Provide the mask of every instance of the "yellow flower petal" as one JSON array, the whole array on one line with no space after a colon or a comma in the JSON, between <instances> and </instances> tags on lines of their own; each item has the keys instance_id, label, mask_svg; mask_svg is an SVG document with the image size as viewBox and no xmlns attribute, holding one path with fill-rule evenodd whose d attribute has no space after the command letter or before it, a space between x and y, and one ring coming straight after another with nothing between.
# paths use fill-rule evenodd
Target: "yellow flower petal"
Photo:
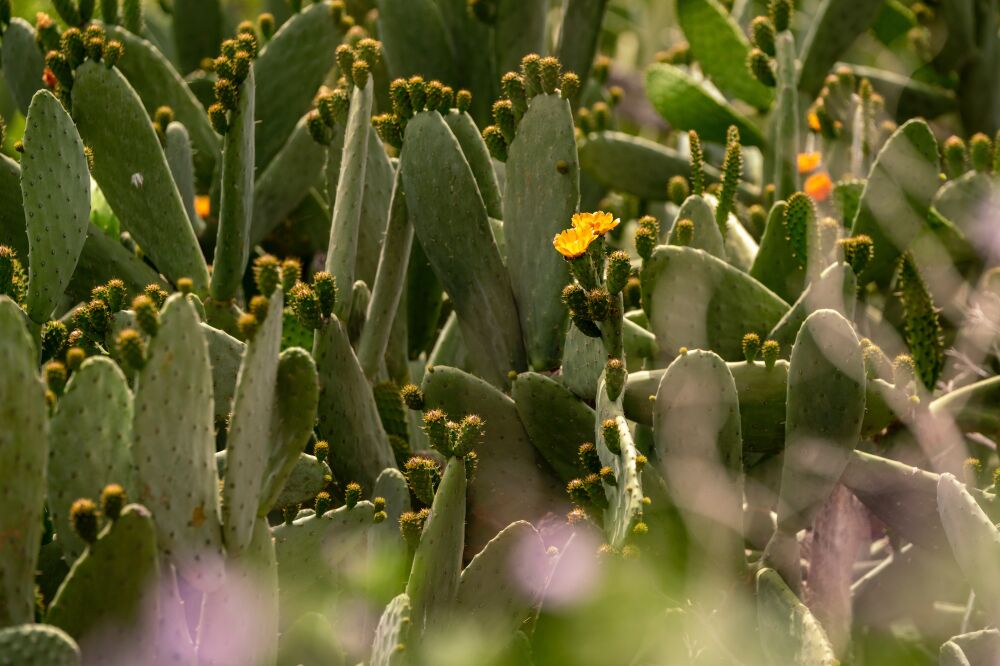
<instances>
[{"instance_id":1,"label":"yellow flower petal","mask_svg":"<svg viewBox=\"0 0 1000 666\"><path fill-rule=\"evenodd\" d=\"M816 170L820 166L821 160L821 153L817 152L798 153L797 160L798 172L801 174L809 173Z\"/></svg>"},{"instance_id":2,"label":"yellow flower petal","mask_svg":"<svg viewBox=\"0 0 1000 666\"><path fill-rule=\"evenodd\" d=\"M824 201L830 196L833 186L830 176L825 171L821 171L808 177L804 185L804 191L818 202Z\"/></svg>"},{"instance_id":3,"label":"yellow flower petal","mask_svg":"<svg viewBox=\"0 0 1000 666\"><path fill-rule=\"evenodd\" d=\"M574 215L572 219L573 228L578 229L588 229L597 235L603 235L615 228L620 224L620 220L613 217L611 213L603 212L596 212L594 213L579 213Z\"/></svg>"},{"instance_id":4,"label":"yellow flower petal","mask_svg":"<svg viewBox=\"0 0 1000 666\"><path fill-rule=\"evenodd\" d=\"M195 209L198 216L204 218L210 215L211 207L210 197L206 195L197 195L195 198Z\"/></svg>"},{"instance_id":5,"label":"yellow flower petal","mask_svg":"<svg viewBox=\"0 0 1000 666\"><path fill-rule=\"evenodd\" d=\"M556 235L553 240L553 245L558 252L568 259L574 259L583 255L596 237L593 231L589 228L574 227L563 231Z\"/></svg>"},{"instance_id":6,"label":"yellow flower petal","mask_svg":"<svg viewBox=\"0 0 1000 666\"><path fill-rule=\"evenodd\" d=\"M816 112L812 111L808 113L808 124L811 130L815 132L820 132L821 128L818 116Z\"/></svg>"}]
</instances>

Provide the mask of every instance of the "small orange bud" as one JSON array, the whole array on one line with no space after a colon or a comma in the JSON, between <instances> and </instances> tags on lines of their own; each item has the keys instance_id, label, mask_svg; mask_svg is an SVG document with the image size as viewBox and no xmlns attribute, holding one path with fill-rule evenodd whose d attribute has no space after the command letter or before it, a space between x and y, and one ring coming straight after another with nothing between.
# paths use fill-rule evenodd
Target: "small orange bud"
<instances>
[{"instance_id":1,"label":"small orange bud","mask_svg":"<svg viewBox=\"0 0 1000 666\"><path fill-rule=\"evenodd\" d=\"M810 111L807 116L808 124L810 129L815 132L819 132L821 128L819 119L817 113L814 111Z\"/></svg>"},{"instance_id":2,"label":"small orange bud","mask_svg":"<svg viewBox=\"0 0 1000 666\"><path fill-rule=\"evenodd\" d=\"M45 85L49 90L54 90L57 84L57 80L55 75L50 68L46 67L43 72L42 78Z\"/></svg>"},{"instance_id":3,"label":"small orange bud","mask_svg":"<svg viewBox=\"0 0 1000 666\"><path fill-rule=\"evenodd\" d=\"M825 171L821 171L809 176L805 182L804 189L806 193L818 202L825 201L830 195L832 191L833 185L829 175Z\"/></svg>"},{"instance_id":4,"label":"small orange bud","mask_svg":"<svg viewBox=\"0 0 1000 666\"><path fill-rule=\"evenodd\" d=\"M200 217L204 218L210 215L211 209L211 203L209 195L197 195L195 198L195 206L196 212Z\"/></svg>"}]
</instances>

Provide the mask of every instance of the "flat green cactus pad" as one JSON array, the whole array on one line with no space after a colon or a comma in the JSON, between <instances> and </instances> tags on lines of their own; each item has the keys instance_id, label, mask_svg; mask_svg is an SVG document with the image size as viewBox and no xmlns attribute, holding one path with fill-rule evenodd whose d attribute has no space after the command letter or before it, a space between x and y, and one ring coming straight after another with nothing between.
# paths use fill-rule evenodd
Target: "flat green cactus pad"
<instances>
[{"instance_id":1,"label":"flat green cactus pad","mask_svg":"<svg viewBox=\"0 0 1000 666\"><path fill-rule=\"evenodd\" d=\"M816 281L809 284L767 336L767 339L775 340L781 347L781 356L786 359L790 356L797 333L809 314L821 309L835 310L849 320L853 320L858 289L856 276L851 268L843 263L837 263L826 268Z\"/></svg>"},{"instance_id":2,"label":"flat green cactus pad","mask_svg":"<svg viewBox=\"0 0 1000 666\"><path fill-rule=\"evenodd\" d=\"M0 55L4 63L3 72L6 82L18 107L22 113L27 114L32 97L43 86L42 75L45 67L43 55L37 45L35 29L26 21L19 17L14 17L4 31Z\"/></svg>"},{"instance_id":3,"label":"flat green cactus pad","mask_svg":"<svg viewBox=\"0 0 1000 666\"><path fill-rule=\"evenodd\" d=\"M690 46L692 54L703 70L721 90L758 108L765 109L769 106L773 95L771 91L753 77L748 75L745 63L750 50L750 45L737 23L717 0L680 0L677 4L678 21Z\"/></svg>"},{"instance_id":4,"label":"flat green cactus pad","mask_svg":"<svg viewBox=\"0 0 1000 666\"><path fill-rule=\"evenodd\" d=\"M81 554L85 545L71 527L69 514L72 503L79 498L88 498L97 503L105 485L113 483L121 485L131 497L137 497L133 476L132 441L133 398L124 375L115 363L106 357L97 356L87 359L71 377L51 419L51 441L48 475L48 506L55 522L60 544L70 562Z\"/></svg>"},{"instance_id":5,"label":"flat green cactus pad","mask_svg":"<svg viewBox=\"0 0 1000 666\"><path fill-rule=\"evenodd\" d=\"M317 332L313 350L320 383L317 431L320 437L327 440L331 447L331 465L339 478L345 479L345 483L356 481L369 489L384 468L396 466L393 453L379 416L372 391L352 349L344 326L335 317Z\"/></svg>"},{"instance_id":6,"label":"flat green cactus pad","mask_svg":"<svg viewBox=\"0 0 1000 666\"><path fill-rule=\"evenodd\" d=\"M255 63L257 82L257 95L256 116L259 126L256 136L256 162L259 170L264 169L284 145L301 117L307 112L319 87L335 63L335 50L343 35L330 16L331 2L324 0L311 5L285 22L263 49Z\"/></svg>"},{"instance_id":7,"label":"flat green cactus pad","mask_svg":"<svg viewBox=\"0 0 1000 666\"><path fill-rule=\"evenodd\" d=\"M717 258L697 249L672 246L658 246L644 266L641 277L643 305L649 317L651 330L656 334L662 362L671 360L682 347L711 350L728 360L742 359L742 338L748 332L757 332L759 336L771 330L788 309L788 305L772 291L751 277Z\"/></svg>"},{"instance_id":8,"label":"flat green cactus pad","mask_svg":"<svg viewBox=\"0 0 1000 666\"><path fill-rule=\"evenodd\" d=\"M36 347L27 329L23 312L7 296L0 296L0 365L4 370L0 375L0 402L4 427L0 429L0 466L4 471L5 482L0 485L0 501L6 509L0 513L0 535L19 535L12 541L5 540L5 546L0 552L0 626L30 622L33 617L34 599L34 574L42 531L42 518L46 492L46 472L48 456L48 426L44 384L37 378Z\"/></svg>"},{"instance_id":9,"label":"flat green cactus pad","mask_svg":"<svg viewBox=\"0 0 1000 666\"><path fill-rule=\"evenodd\" d=\"M401 593L390 602L384 610L377 627L371 651L370 666L401 666L406 663L406 648L409 634L411 618L411 612L409 596L405 593Z\"/></svg>"},{"instance_id":10,"label":"flat green cactus pad","mask_svg":"<svg viewBox=\"0 0 1000 666\"><path fill-rule=\"evenodd\" d=\"M743 521L742 441L739 399L732 373L718 355L705 351L690 351L677 357L663 375L656 394L654 417L655 449L661 474L686 525L694 546L703 557L694 559L703 566L707 557L715 568L730 576L742 572L744 560L741 534Z\"/></svg>"},{"instance_id":11,"label":"flat green cactus pad","mask_svg":"<svg viewBox=\"0 0 1000 666\"><path fill-rule=\"evenodd\" d=\"M169 557L185 580L203 590L213 590L221 584L224 576L222 557L223 550L218 491L218 480L214 456L215 444L211 370L208 349L195 309L180 293L168 299L161 313L159 330L149 344L147 363L135 379L133 456L136 462L141 501L153 512L160 550Z\"/></svg>"},{"instance_id":12,"label":"flat green cactus pad","mask_svg":"<svg viewBox=\"0 0 1000 666\"><path fill-rule=\"evenodd\" d=\"M48 319L70 281L87 238L90 210L90 177L83 144L69 114L56 97L47 91L39 91L32 100L26 123L21 181L29 243L29 282L26 300L27 311L33 320L40 323ZM52 197L52 189L58 187L60 196Z\"/></svg>"},{"instance_id":13,"label":"flat green cactus pad","mask_svg":"<svg viewBox=\"0 0 1000 666\"><path fill-rule=\"evenodd\" d=\"M256 520L271 451L270 428L274 417L282 323L283 295L279 289L270 296L266 317L247 346L241 366L229 424L227 440L227 464L222 496L223 531L229 556L238 555L249 545Z\"/></svg>"},{"instance_id":14,"label":"flat green cactus pad","mask_svg":"<svg viewBox=\"0 0 1000 666\"><path fill-rule=\"evenodd\" d=\"M368 537L373 526L373 507L369 501L361 501L352 509L343 506L322 516L312 514L296 519L293 523L276 526L273 530L278 571L279 601L282 616L292 613L300 613L304 609L322 609L341 595L356 557L365 550Z\"/></svg>"},{"instance_id":15,"label":"flat green cactus pad","mask_svg":"<svg viewBox=\"0 0 1000 666\"><path fill-rule=\"evenodd\" d=\"M590 337L581 332L575 325L570 325L567 330L560 380L567 388L580 398L592 401L596 397L597 383L607 361L607 351L601 338Z\"/></svg>"},{"instance_id":16,"label":"flat green cactus pad","mask_svg":"<svg viewBox=\"0 0 1000 666\"><path fill-rule=\"evenodd\" d=\"M509 149L503 207L505 244L508 270L530 364L533 369L543 371L559 367L568 315L560 293L570 279L567 263L551 246L551 239L569 225L580 199L579 168L570 103L558 95L541 94L534 97L519 124L516 137Z\"/></svg>"},{"instance_id":17,"label":"flat green cactus pad","mask_svg":"<svg viewBox=\"0 0 1000 666\"><path fill-rule=\"evenodd\" d=\"M371 130L370 124L374 83L370 81L364 88L355 87L352 93L340 168L336 173L328 169L329 190L337 193L333 207L329 243L326 256L325 269L333 275L342 296L336 300L335 313L345 322L352 310L352 304L347 292L348 286L354 285L363 202L369 141Z\"/></svg>"},{"instance_id":18,"label":"flat green cactus pad","mask_svg":"<svg viewBox=\"0 0 1000 666\"><path fill-rule=\"evenodd\" d=\"M663 201L667 199L667 183L671 177L679 175L688 177L691 162L676 150L643 138L612 131L592 133L580 144L579 153L581 168L590 176L606 187L633 194L644 199Z\"/></svg>"},{"instance_id":19,"label":"flat green cactus pad","mask_svg":"<svg viewBox=\"0 0 1000 666\"><path fill-rule=\"evenodd\" d=\"M226 579L224 587L205 595L198 639L198 663L207 666L227 666L234 663L275 663L278 648L279 593L275 542L266 519L260 518L253 524L250 541L238 555L229 554L226 564Z\"/></svg>"},{"instance_id":20,"label":"flat green cactus pad","mask_svg":"<svg viewBox=\"0 0 1000 666\"><path fill-rule=\"evenodd\" d=\"M580 475L577 451L580 445L592 439L596 415L593 409L558 382L542 374L529 372L520 374L513 382L511 395L515 402L518 414L532 443L564 484Z\"/></svg>"},{"instance_id":21,"label":"flat green cactus pad","mask_svg":"<svg viewBox=\"0 0 1000 666\"><path fill-rule=\"evenodd\" d=\"M170 107L178 121L182 123L190 134L194 150L195 168L198 180L206 183L211 180L214 168L220 157L220 142L209 121L205 109L166 56L150 41L123 28L107 25L108 38L122 41L124 53L116 65L138 95L147 113L151 115L161 106Z\"/></svg>"},{"instance_id":22,"label":"flat green cactus pad","mask_svg":"<svg viewBox=\"0 0 1000 666\"><path fill-rule=\"evenodd\" d=\"M801 63L798 74L798 89L812 95L818 94L825 78L835 63L860 35L869 28L882 8L882 3L859 3L852 0L826 0L820 4L819 12L812 20L801 47Z\"/></svg>"},{"instance_id":23,"label":"flat green cactus pad","mask_svg":"<svg viewBox=\"0 0 1000 666\"><path fill-rule=\"evenodd\" d=\"M228 301L236 295L249 257L250 245L249 239L253 211L255 150L255 124L254 115L256 95L254 67L250 65L247 77L239 86L237 107L231 113L228 130L225 135L221 171L221 187L218 232L211 282L211 297L217 301Z\"/></svg>"},{"instance_id":24,"label":"flat green cactus pad","mask_svg":"<svg viewBox=\"0 0 1000 666\"><path fill-rule=\"evenodd\" d=\"M300 617L280 636L277 662L278 666L298 666L302 664L328 664L332 666L344 666L346 658L343 649L334 638L334 629L323 614L316 612L307 612Z\"/></svg>"},{"instance_id":25,"label":"flat green cactus pad","mask_svg":"<svg viewBox=\"0 0 1000 666\"><path fill-rule=\"evenodd\" d=\"M406 593L411 599L413 626L419 636L447 617L450 612L459 588L464 539L467 483L464 460L452 458L448 464L436 493L418 546L414 555L411 571L406 587Z\"/></svg>"},{"instance_id":26,"label":"flat green cactus pad","mask_svg":"<svg viewBox=\"0 0 1000 666\"><path fill-rule=\"evenodd\" d=\"M263 517L286 493L296 489L302 493L302 473L309 469L313 487L321 484L323 475L330 472L327 466L302 452L313 432L317 412L319 388L318 376L314 359L302 348L292 348L283 351L279 359L275 389L272 399L275 403L268 426L268 459L261 493L258 498L258 516Z\"/></svg>"},{"instance_id":27,"label":"flat green cactus pad","mask_svg":"<svg viewBox=\"0 0 1000 666\"><path fill-rule=\"evenodd\" d=\"M770 664L774 666L835 666L839 664L823 628L806 606L799 601L775 571L766 568L759 571L756 578L758 616L761 644Z\"/></svg>"},{"instance_id":28,"label":"flat green cactus pad","mask_svg":"<svg viewBox=\"0 0 1000 666\"><path fill-rule=\"evenodd\" d=\"M473 175L457 141L437 112L424 112L414 117L407 125L401 165L408 206L418 239L434 270L454 304L465 341L481 375L496 386L507 386L507 371L525 369L526 361L517 312L508 276L495 243L485 208Z\"/></svg>"},{"instance_id":29,"label":"flat green cactus pad","mask_svg":"<svg viewBox=\"0 0 1000 666\"><path fill-rule=\"evenodd\" d=\"M82 648L88 664L109 663L123 659L136 663L148 663L152 660L154 646L151 634L144 634L145 624L154 620L149 614L158 607L159 559L153 517L145 507L133 504L125 507L117 520L105 527L98 540L89 546L74 564L52 602L46 616L48 622L63 629L77 640Z\"/></svg>"},{"instance_id":30,"label":"flat green cactus pad","mask_svg":"<svg viewBox=\"0 0 1000 666\"><path fill-rule=\"evenodd\" d=\"M490 627L501 640L511 634L527 616L532 606L538 601L549 566L548 556L540 535L530 523L519 521L504 528L472 560L462 572L456 602L456 610L463 618L475 620L485 627Z\"/></svg>"},{"instance_id":31,"label":"flat green cactus pad","mask_svg":"<svg viewBox=\"0 0 1000 666\"><path fill-rule=\"evenodd\" d=\"M80 666L81 657L79 648L73 639L63 631L53 626L40 624L22 624L0 629L0 666Z\"/></svg>"},{"instance_id":32,"label":"flat green cactus pad","mask_svg":"<svg viewBox=\"0 0 1000 666\"><path fill-rule=\"evenodd\" d=\"M726 251L723 238L718 225L715 220L713 207L702 196L691 195L681 206L677 214L675 221L668 234L668 244L679 245L678 241L677 222L684 220L690 220L694 226L692 238L689 247L700 249L722 260L726 260Z\"/></svg>"},{"instance_id":33,"label":"flat green cactus pad","mask_svg":"<svg viewBox=\"0 0 1000 666\"><path fill-rule=\"evenodd\" d=\"M609 399L603 372L598 385L594 441L602 464L611 468L616 481L614 486L603 485L608 504L604 512L604 526L606 538L613 548L621 548L631 533L632 526L642 518L643 496L641 477L637 464L638 452L622 407L622 395L613 401ZM616 453L609 448L603 433L603 424L609 420L613 420L618 436L620 452Z\"/></svg>"},{"instance_id":34,"label":"flat green cactus pad","mask_svg":"<svg viewBox=\"0 0 1000 666\"><path fill-rule=\"evenodd\" d=\"M791 534L808 527L838 480L859 440L865 409L865 372L860 344L849 322L833 310L820 310L809 316L798 333L790 360L786 409L786 446L778 513L779 528Z\"/></svg>"},{"instance_id":35,"label":"flat green cactus pad","mask_svg":"<svg viewBox=\"0 0 1000 666\"><path fill-rule=\"evenodd\" d=\"M859 277L860 284L875 281L880 285L886 285L891 278L900 254L908 250L914 241L929 231L926 224L928 210L939 185L938 147L935 137L925 122L918 119L903 124L887 141L873 164L861 197L860 206L851 226L851 235L867 234L874 243L874 257Z\"/></svg>"},{"instance_id":36,"label":"flat green cactus pad","mask_svg":"<svg viewBox=\"0 0 1000 666\"><path fill-rule=\"evenodd\" d=\"M162 149L137 93L119 71L88 60L77 70L73 98L73 114L83 140L94 151L93 173L114 212L144 251L170 279L190 278L199 292L206 291L209 281L207 267Z\"/></svg>"},{"instance_id":37,"label":"flat green cactus pad","mask_svg":"<svg viewBox=\"0 0 1000 666\"><path fill-rule=\"evenodd\" d=\"M737 126L743 145L762 146L766 143L763 135L753 122L712 96L688 73L674 65L659 63L648 67L646 74L646 94L658 112L677 129L696 130L704 141L725 144L727 131L730 126Z\"/></svg>"},{"instance_id":38,"label":"flat green cactus pad","mask_svg":"<svg viewBox=\"0 0 1000 666\"><path fill-rule=\"evenodd\" d=\"M468 528L467 540L473 552L485 545L496 533L512 522L519 520L536 521L548 512L563 505L564 494L556 481L549 475L543 459L532 445L528 434L518 415L515 401L481 379L457 369L439 366L431 369L424 377L423 388L428 408L442 408L452 420L458 422L467 414L479 415L485 422L483 444L475 448L478 458L478 469L469 489L469 500L472 513Z\"/></svg>"},{"instance_id":39,"label":"flat green cactus pad","mask_svg":"<svg viewBox=\"0 0 1000 666\"><path fill-rule=\"evenodd\" d=\"M1000 555L1000 533L969 491L950 474L941 474L937 484L937 497L938 509L944 529L958 565L991 618L996 618L998 610L996 593L1000 590L1000 567L997 560Z\"/></svg>"}]
</instances>

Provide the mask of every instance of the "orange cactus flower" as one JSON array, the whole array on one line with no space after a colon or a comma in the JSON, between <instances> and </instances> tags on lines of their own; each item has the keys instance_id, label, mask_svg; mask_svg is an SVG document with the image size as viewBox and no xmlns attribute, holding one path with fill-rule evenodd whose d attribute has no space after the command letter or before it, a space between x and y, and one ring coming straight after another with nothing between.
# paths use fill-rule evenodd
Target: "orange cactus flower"
<instances>
[{"instance_id":1,"label":"orange cactus flower","mask_svg":"<svg viewBox=\"0 0 1000 666\"><path fill-rule=\"evenodd\" d=\"M797 157L797 161L798 173L803 174L810 173L816 170L820 166L821 160L821 153L817 152L809 152L805 153L799 153Z\"/></svg>"},{"instance_id":2,"label":"orange cactus flower","mask_svg":"<svg viewBox=\"0 0 1000 666\"><path fill-rule=\"evenodd\" d=\"M591 228L574 227L561 232L554 237L553 242L555 249L567 259L575 259L583 255L587 250L590 245L597 237Z\"/></svg>"},{"instance_id":3,"label":"orange cactus flower","mask_svg":"<svg viewBox=\"0 0 1000 666\"><path fill-rule=\"evenodd\" d=\"M807 118L809 127L812 131L817 132L821 131L821 127L818 115L815 111L809 111Z\"/></svg>"},{"instance_id":4,"label":"orange cactus flower","mask_svg":"<svg viewBox=\"0 0 1000 666\"><path fill-rule=\"evenodd\" d=\"M46 87L51 90L55 89L57 84L57 80L54 73L50 68L46 67L43 72L42 79Z\"/></svg>"},{"instance_id":5,"label":"orange cactus flower","mask_svg":"<svg viewBox=\"0 0 1000 666\"><path fill-rule=\"evenodd\" d=\"M820 171L808 177L805 182L804 187L805 192L816 201L820 202L829 198L833 188L833 184L831 178L825 171Z\"/></svg>"},{"instance_id":6,"label":"orange cactus flower","mask_svg":"<svg viewBox=\"0 0 1000 666\"><path fill-rule=\"evenodd\" d=\"M620 219L614 218L611 213L603 212L596 212L594 213L580 213L573 215L572 220L573 228L580 230L591 230L594 235L602 236L616 227L620 224Z\"/></svg>"},{"instance_id":7,"label":"orange cactus flower","mask_svg":"<svg viewBox=\"0 0 1000 666\"><path fill-rule=\"evenodd\" d=\"M195 209L198 216L204 218L210 215L211 209L211 204L210 197L206 195L197 195L195 198Z\"/></svg>"}]
</instances>

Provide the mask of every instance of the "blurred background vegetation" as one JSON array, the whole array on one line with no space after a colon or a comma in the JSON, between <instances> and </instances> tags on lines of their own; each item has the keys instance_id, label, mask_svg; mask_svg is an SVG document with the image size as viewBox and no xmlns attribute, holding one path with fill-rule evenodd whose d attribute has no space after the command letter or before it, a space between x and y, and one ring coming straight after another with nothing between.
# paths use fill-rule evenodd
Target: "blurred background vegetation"
<instances>
[{"instance_id":1,"label":"blurred background vegetation","mask_svg":"<svg viewBox=\"0 0 1000 666\"><path fill-rule=\"evenodd\" d=\"M642 73L646 66L685 41L674 14L675 3L668 0L609 0L599 51L612 62L610 84L621 87L625 94L624 102L616 110L618 129L670 142L665 123L649 104L643 90ZM928 83L953 88L956 83L928 63L948 39L940 24L923 25L920 19L921 3L886 0L872 30L860 37L842 60L857 65L870 66ZM225 3L229 32L234 32L238 21L266 11L272 13L280 24L290 13L288 0L230 0ZM145 20L151 37L168 57L172 57L172 41L169 37L169 14L172 0L146 0ZM8 131L3 150L9 154L15 141L21 137L23 122L0 81L0 112L7 121ZM751 18L768 12L765 0L724 0L722 4L732 6L733 15L740 18L744 32ZM40 11L56 15L49 0L14 0L14 13L32 22ZM806 32L818 5L818 0L797 0L795 20L797 34ZM957 117L946 115L935 119L935 130L940 139L962 131ZM563 0L549 0L554 19L562 12ZM348 5L370 6L376 4L368 0L349 0ZM892 116L894 100L887 97L887 110ZM550 44L554 44L558 36L554 33L549 35ZM549 20L549 26L558 26L560 20ZM374 26L373 12L367 27ZM741 108L746 112L753 117L753 109Z\"/></svg>"}]
</instances>

